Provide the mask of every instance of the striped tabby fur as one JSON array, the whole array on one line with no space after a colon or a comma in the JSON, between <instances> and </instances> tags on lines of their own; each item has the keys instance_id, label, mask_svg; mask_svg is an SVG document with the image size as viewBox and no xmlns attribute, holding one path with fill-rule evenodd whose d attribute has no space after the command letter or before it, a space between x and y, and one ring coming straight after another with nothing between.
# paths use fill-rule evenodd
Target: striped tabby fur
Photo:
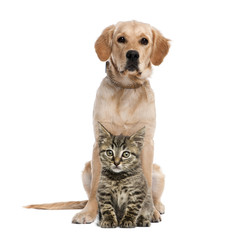
<instances>
[{"instance_id":1,"label":"striped tabby fur","mask_svg":"<svg viewBox=\"0 0 230 240\"><path fill-rule=\"evenodd\" d=\"M101 172L101 176L98 189L97 196L99 207L99 221L98 225L104 228L122 227L126 228L129 227L144 226L148 227L154 219L153 218L154 209L150 192L148 190L147 183L142 171L141 164L140 155L145 133L145 129L143 128L131 136L122 136L124 135L115 136L110 133L99 123L99 146L101 165L102 163Z\"/></svg>"}]
</instances>

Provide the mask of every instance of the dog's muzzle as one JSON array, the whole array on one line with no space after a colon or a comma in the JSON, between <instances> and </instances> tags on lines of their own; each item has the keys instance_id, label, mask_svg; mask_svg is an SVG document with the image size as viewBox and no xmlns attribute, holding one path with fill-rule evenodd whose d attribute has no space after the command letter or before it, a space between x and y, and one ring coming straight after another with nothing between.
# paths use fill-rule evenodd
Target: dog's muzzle
<instances>
[{"instance_id":1,"label":"dog's muzzle","mask_svg":"<svg viewBox=\"0 0 230 240\"><path fill-rule=\"evenodd\" d=\"M133 50L129 50L126 54L127 61L125 69L132 72L136 70L137 71L139 71L138 67L139 61L139 53L137 51Z\"/></svg>"}]
</instances>

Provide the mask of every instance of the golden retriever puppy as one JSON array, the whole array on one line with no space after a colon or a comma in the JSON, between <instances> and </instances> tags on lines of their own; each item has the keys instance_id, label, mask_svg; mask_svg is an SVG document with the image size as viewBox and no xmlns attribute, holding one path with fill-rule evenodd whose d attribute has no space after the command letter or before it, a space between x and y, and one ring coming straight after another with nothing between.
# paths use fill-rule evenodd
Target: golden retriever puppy
<instances>
[{"instance_id":1,"label":"golden retriever puppy","mask_svg":"<svg viewBox=\"0 0 230 240\"><path fill-rule=\"evenodd\" d=\"M154 144L153 140L155 128L155 105L154 94L151 88L149 80L152 70L152 65L160 65L167 54L169 49L169 40L162 36L160 32L148 24L135 21L129 21L127 22L120 22L105 29L95 43L95 49L98 56L101 61L107 61L106 65L107 75L103 80L97 92L95 101L93 114L95 142L93 149L92 161L87 163L83 172L82 178L84 187L89 197L89 201L36 205L27 206L30 208L55 209L75 208L77 209L85 207L83 210L75 215L72 221L74 223L89 223L93 222L97 215L98 207L96 196L97 188L101 169L99 157L98 142L98 122L102 123L112 134L117 135L121 134L126 135L130 135L143 127L146 129L145 140L141 156L143 171L149 186L152 190L152 194L154 206L160 213L164 213L164 206L160 200L164 186L164 176L161 171L159 166L153 164ZM157 219L160 221L160 214Z\"/></svg>"},{"instance_id":2,"label":"golden retriever puppy","mask_svg":"<svg viewBox=\"0 0 230 240\"><path fill-rule=\"evenodd\" d=\"M86 164L86 167L83 173L83 180L86 191L88 192L89 200L84 209L73 218L73 222L78 223L87 223L91 222L95 219L97 212L97 207L96 194L100 173L100 165L97 140L98 138L98 121L102 123L109 131L116 135L122 134L125 135L131 135L139 129L145 126L146 132L145 141L141 157L143 170L149 186L152 187L153 201L155 206L160 213L164 213L164 207L160 200L164 185L164 177L159 167L153 164L153 154L154 150L153 139L155 128L155 109L154 94L148 80L151 74L152 69L152 65L160 65L167 54L169 49L169 40L162 36L160 32L148 24L142 23L135 21L120 22L105 29L95 43L95 49L98 56L101 61L107 61L107 75L103 80L97 92L93 113L95 142L92 159L91 163Z\"/></svg>"}]
</instances>

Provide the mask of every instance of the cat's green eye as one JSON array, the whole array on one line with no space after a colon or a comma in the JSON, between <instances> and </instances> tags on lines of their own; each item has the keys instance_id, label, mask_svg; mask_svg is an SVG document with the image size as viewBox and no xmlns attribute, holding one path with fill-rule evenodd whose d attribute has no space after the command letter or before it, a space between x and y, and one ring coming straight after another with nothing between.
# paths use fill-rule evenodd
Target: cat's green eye
<instances>
[{"instance_id":1,"label":"cat's green eye","mask_svg":"<svg viewBox=\"0 0 230 240\"><path fill-rule=\"evenodd\" d=\"M112 150L108 150L107 149L106 154L108 157L112 157L113 155L113 151Z\"/></svg>"},{"instance_id":2,"label":"cat's green eye","mask_svg":"<svg viewBox=\"0 0 230 240\"><path fill-rule=\"evenodd\" d=\"M124 153L123 151L122 157L127 158L130 156L130 152L126 151Z\"/></svg>"}]
</instances>

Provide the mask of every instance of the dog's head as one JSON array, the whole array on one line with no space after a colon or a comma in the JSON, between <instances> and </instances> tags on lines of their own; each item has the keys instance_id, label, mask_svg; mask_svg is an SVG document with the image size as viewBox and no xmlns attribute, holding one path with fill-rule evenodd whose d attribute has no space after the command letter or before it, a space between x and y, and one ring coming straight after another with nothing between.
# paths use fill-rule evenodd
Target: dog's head
<instances>
[{"instance_id":1,"label":"dog's head","mask_svg":"<svg viewBox=\"0 0 230 240\"><path fill-rule=\"evenodd\" d=\"M147 24L134 21L129 22L119 22L118 24L110 26L105 29L97 40L95 44L95 49L98 56L101 61L111 60L115 66L117 71L121 74L128 74L136 76L148 77L151 72L151 63L154 65L160 65L167 54L169 49L169 40L162 36L162 34L156 29Z\"/></svg>"}]
</instances>

